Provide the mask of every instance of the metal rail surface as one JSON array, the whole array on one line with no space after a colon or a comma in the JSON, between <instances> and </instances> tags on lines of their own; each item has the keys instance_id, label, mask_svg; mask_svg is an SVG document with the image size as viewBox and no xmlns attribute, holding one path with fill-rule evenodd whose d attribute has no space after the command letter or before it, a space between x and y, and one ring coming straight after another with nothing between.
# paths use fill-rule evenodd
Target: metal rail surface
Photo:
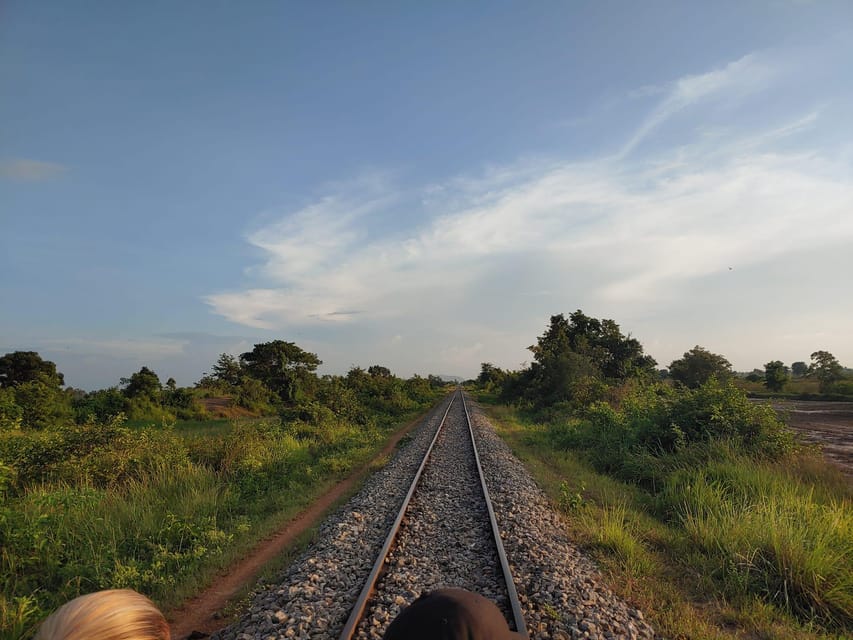
<instances>
[{"instance_id":1,"label":"metal rail surface","mask_svg":"<svg viewBox=\"0 0 853 640\"><path fill-rule=\"evenodd\" d=\"M399 530L406 511L437 440L443 428L451 407L456 400L456 394L460 396L474 450L481 486L490 518L492 531L506 586L516 630L527 639L528 635L515 588L485 481L463 393L459 389L449 403L440 423L419 467L381 550L339 637L340 640L352 640L384 567L385 561Z\"/></svg>"},{"instance_id":2,"label":"metal rail surface","mask_svg":"<svg viewBox=\"0 0 853 640\"><path fill-rule=\"evenodd\" d=\"M493 536L502 570L517 633L529 638L518 597L505 551L491 500L486 483L465 399L464 394L460 391L464 411L473 448L482 490L489 515Z\"/></svg>"}]
</instances>

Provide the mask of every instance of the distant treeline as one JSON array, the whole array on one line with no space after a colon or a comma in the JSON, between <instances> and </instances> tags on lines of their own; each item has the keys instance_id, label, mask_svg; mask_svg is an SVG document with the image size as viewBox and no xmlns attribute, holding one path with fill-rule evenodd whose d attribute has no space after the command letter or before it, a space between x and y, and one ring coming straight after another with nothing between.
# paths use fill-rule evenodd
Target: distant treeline
<instances>
[{"instance_id":1,"label":"distant treeline","mask_svg":"<svg viewBox=\"0 0 853 640\"><path fill-rule=\"evenodd\" d=\"M305 351L292 342L277 340L255 345L254 349L237 357L223 353L208 373L193 387L178 387L172 377L163 384L157 373L145 366L110 388L89 392L64 386L64 377L52 362L31 351L16 351L0 357L0 430L21 429L42 430L68 423L108 422L120 414L131 420L169 423L177 419L198 420L212 417L202 399L213 397L223 398L225 407L240 407L240 415L276 415L282 412L310 411L313 404L323 405L354 420L365 419L357 413L381 405L383 411L405 410L412 397L429 395L430 390L444 385L443 379L433 375L403 380L393 375L387 367L375 365L365 370L355 366L344 376L318 376L315 372L321 361L316 354Z\"/></svg>"}]
</instances>

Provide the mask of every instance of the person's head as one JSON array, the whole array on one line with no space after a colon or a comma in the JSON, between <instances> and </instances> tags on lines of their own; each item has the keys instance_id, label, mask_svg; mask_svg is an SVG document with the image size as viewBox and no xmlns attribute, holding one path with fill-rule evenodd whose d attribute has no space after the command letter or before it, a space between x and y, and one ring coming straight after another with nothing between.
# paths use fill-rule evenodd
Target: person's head
<instances>
[{"instance_id":1,"label":"person's head","mask_svg":"<svg viewBox=\"0 0 853 640\"><path fill-rule=\"evenodd\" d=\"M43 622L35 636L35 640L170 640L170 628L163 615L148 598L132 590L123 589L101 591L81 596L70 601L58 609Z\"/></svg>"},{"instance_id":2,"label":"person's head","mask_svg":"<svg viewBox=\"0 0 853 640\"><path fill-rule=\"evenodd\" d=\"M398 616L391 622L384 635L382 640L526 640L525 636L511 631L504 616L495 604L481 595L461 589L439 589L422 595L409 606L402 610Z\"/></svg>"}]
</instances>

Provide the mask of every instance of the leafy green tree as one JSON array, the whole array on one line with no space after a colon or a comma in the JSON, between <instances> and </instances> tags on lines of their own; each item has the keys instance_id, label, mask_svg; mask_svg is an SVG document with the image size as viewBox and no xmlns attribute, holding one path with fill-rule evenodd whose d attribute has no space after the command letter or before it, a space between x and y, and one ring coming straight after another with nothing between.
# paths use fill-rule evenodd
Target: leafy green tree
<instances>
[{"instance_id":1,"label":"leafy green tree","mask_svg":"<svg viewBox=\"0 0 853 640\"><path fill-rule=\"evenodd\" d=\"M233 401L239 406L254 412L262 414L269 414L274 413L274 407L279 401L277 394L270 390L264 383L257 379L247 375L243 375L238 384L234 388L234 394Z\"/></svg>"},{"instance_id":2,"label":"leafy green tree","mask_svg":"<svg viewBox=\"0 0 853 640\"><path fill-rule=\"evenodd\" d=\"M69 398L59 390L41 380L32 380L17 384L14 388L15 402L21 409L22 426L25 428L42 430L56 427L72 421L73 416Z\"/></svg>"},{"instance_id":3,"label":"leafy green tree","mask_svg":"<svg viewBox=\"0 0 853 640\"><path fill-rule=\"evenodd\" d=\"M82 424L93 420L100 423L109 423L121 414L127 414L129 407L129 401L117 387L108 388L87 393L82 397L73 400L72 405L77 423Z\"/></svg>"},{"instance_id":4,"label":"leafy green tree","mask_svg":"<svg viewBox=\"0 0 853 640\"><path fill-rule=\"evenodd\" d=\"M14 389L10 387L6 388L0 387L0 431L7 430L12 430L20 428L22 421L22 411L16 401Z\"/></svg>"},{"instance_id":5,"label":"leafy green tree","mask_svg":"<svg viewBox=\"0 0 853 640\"><path fill-rule=\"evenodd\" d=\"M0 357L0 388L10 389L14 395L7 397L7 426L14 424L19 418L21 427L32 429L42 429L51 428L70 421L72 417L71 396L63 391L64 378L53 362L42 359L36 351L16 351Z\"/></svg>"},{"instance_id":6,"label":"leafy green tree","mask_svg":"<svg viewBox=\"0 0 853 640\"><path fill-rule=\"evenodd\" d=\"M484 362L486 363L481 363L481 371L476 381L483 387L488 388L500 387L503 383L507 376L506 372L490 363Z\"/></svg>"},{"instance_id":7,"label":"leafy green tree","mask_svg":"<svg viewBox=\"0 0 853 640\"><path fill-rule=\"evenodd\" d=\"M810 354L812 362L808 372L819 380L819 388L822 393L827 393L835 383L843 379L843 369L838 361L830 352L821 350Z\"/></svg>"},{"instance_id":8,"label":"leafy green tree","mask_svg":"<svg viewBox=\"0 0 853 640\"><path fill-rule=\"evenodd\" d=\"M770 390L776 392L782 391L789 378L789 371L788 367L778 360L765 363L764 380L764 385Z\"/></svg>"},{"instance_id":9,"label":"leafy green tree","mask_svg":"<svg viewBox=\"0 0 853 640\"><path fill-rule=\"evenodd\" d=\"M130 378L122 378L121 383L125 396L129 398L145 397L155 401L159 401L162 388L160 380L156 373L144 365L139 371L131 375Z\"/></svg>"},{"instance_id":10,"label":"leafy green tree","mask_svg":"<svg viewBox=\"0 0 853 640\"><path fill-rule=\"evenodd\" d=\"M669 367L671 377L675 380L690 388L698 388L714 376L721 381L728 379L732 376L732 370L730 362L721 355L713 353L698 345L684 353L683 357L672 362Z\"/></svg>"},{"instance_id":11,"label":"leafy green tree","mask_svg":"<svg viewBox=\"0 0 853 640\"><path fill-rule=\"evenodd\" d=\"M621 380L638 375L654 376L656 363L652 358L644 354L642 346L635 338L623 335L618 324L610 319L599 320L585 315L582 310L571 313L568 320L561 314L552 316L546 332L537 339L537 344L528 348L534 355L534 360L541 365L555 357L561 357L570 351L580 355L587 359L604 377Z\"/></svg>"},{"instance_id":12,"label":"leafy green tree","mask_svg":"<svg viewBox=\"0 0 853 640\"><path fill-rule=\"evenodd\" d=\"M50 387L61 387L64 383L64 378L62 373L57 372L55 363L42 359L38 353L33 351L16 351L0 357L0 387L9 387L28 382L39 381Z\"/></svg>"},{"instance_id":13,"label":"leafy green tree","mask_svg":"<svg viewBox=\"0 0 853 640\"><path fill-rule=\"evenodd\" d=\"M529 369L505 378L501 396L505 399L512 395L528 400L539 407L569 400L575 395L574 386L589 378L602 378L619 381L634 377L653 378L657 375L654 360L643 353L642 345L636 339L623 335L617 323L608 319L600 320L585 315L579 309L567 318L561 314L552 316L544 334L538 337L536 344L529 347L535 358Z\"/></svg>"},{"instance_id":14,"label":"leafy green tree","mask_svg":"<svg viewBox=\"0 0 853 640\"><path fill-rule=\"evenodd\" d=\"M431 387L435 389L445 387L447 384L444 379L439 376L432 374L428 374L427 380Z\"/></svg>"},{"instance_id":15,"label":"leafy green tree","mask_svg":"<svg viewBox=\"0 0 853 640\"><path fill-rule=\"evenodd\" d=\"M233 386L239 385L244 372L240 361L233 355L222 353L212 368L212 377L217 381Z\"/></svg>"},{"instance_id":16,"label":"leafy green tree","mask_svg":"<svg viewBox=\"0 0 853 640\"><path fill-rule=\"evenodd\" d=\"M389 368L383 366L377 365L373 365L368 368L368 374L373 377L378 377L389 378L393 376Z\"/></svg>"},{"instance_id":17,"label":"leafy green tree","mask_svg":"<svg viewBox=\"0 0 853 640\"><path fill-rule=\"evenodd\" d=\"M802 377L808 375L808 365L804 362L798 361L792 363L791 367L791 371L794 377Z\"/></svg>"},{"instance_id":18,"label":"leafy green tree","mask_svg":"<svg viewBox=\"0 0 853 640\"><path fill-rule=\"evenodd\" d=\"M292 405L304 399L306 394L317 380L313 373L322 362L316 354L305 351L293 343L280 340L270 342L257 344L252 351L241 354L240 362L248 374L262 382L286 403Z\"/></svg>"},{"instance_id":19,"label":"leafy green tree","mask_svg":"<svg viewBox=\"0 0 853 640\"><path fill-rule=\"evenodd\" d=\"M759 382L764 380L765 376L765 372L760 369L754 369L745 376L747 381L752 382Z\"/></svg>"}]
</instances>

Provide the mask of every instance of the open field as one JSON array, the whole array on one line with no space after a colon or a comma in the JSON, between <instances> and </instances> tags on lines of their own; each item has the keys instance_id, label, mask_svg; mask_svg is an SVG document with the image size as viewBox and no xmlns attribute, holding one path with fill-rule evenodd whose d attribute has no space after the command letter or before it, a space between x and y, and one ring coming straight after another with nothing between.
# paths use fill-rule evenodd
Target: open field
<instances>
[{"instance_id":1,"label":"open field","mask_svg":"<svg viewBox=\"0 0 853 640\"><path fill-rule=\"evenodd\" d=\"M846 475L853 478L853 402L830 402L791 400L763 400L759 402L767 402L780 413L787 423L801 434L806 441L821 445L826 458L840 467Z\"/></svg>"}]
</instances>

